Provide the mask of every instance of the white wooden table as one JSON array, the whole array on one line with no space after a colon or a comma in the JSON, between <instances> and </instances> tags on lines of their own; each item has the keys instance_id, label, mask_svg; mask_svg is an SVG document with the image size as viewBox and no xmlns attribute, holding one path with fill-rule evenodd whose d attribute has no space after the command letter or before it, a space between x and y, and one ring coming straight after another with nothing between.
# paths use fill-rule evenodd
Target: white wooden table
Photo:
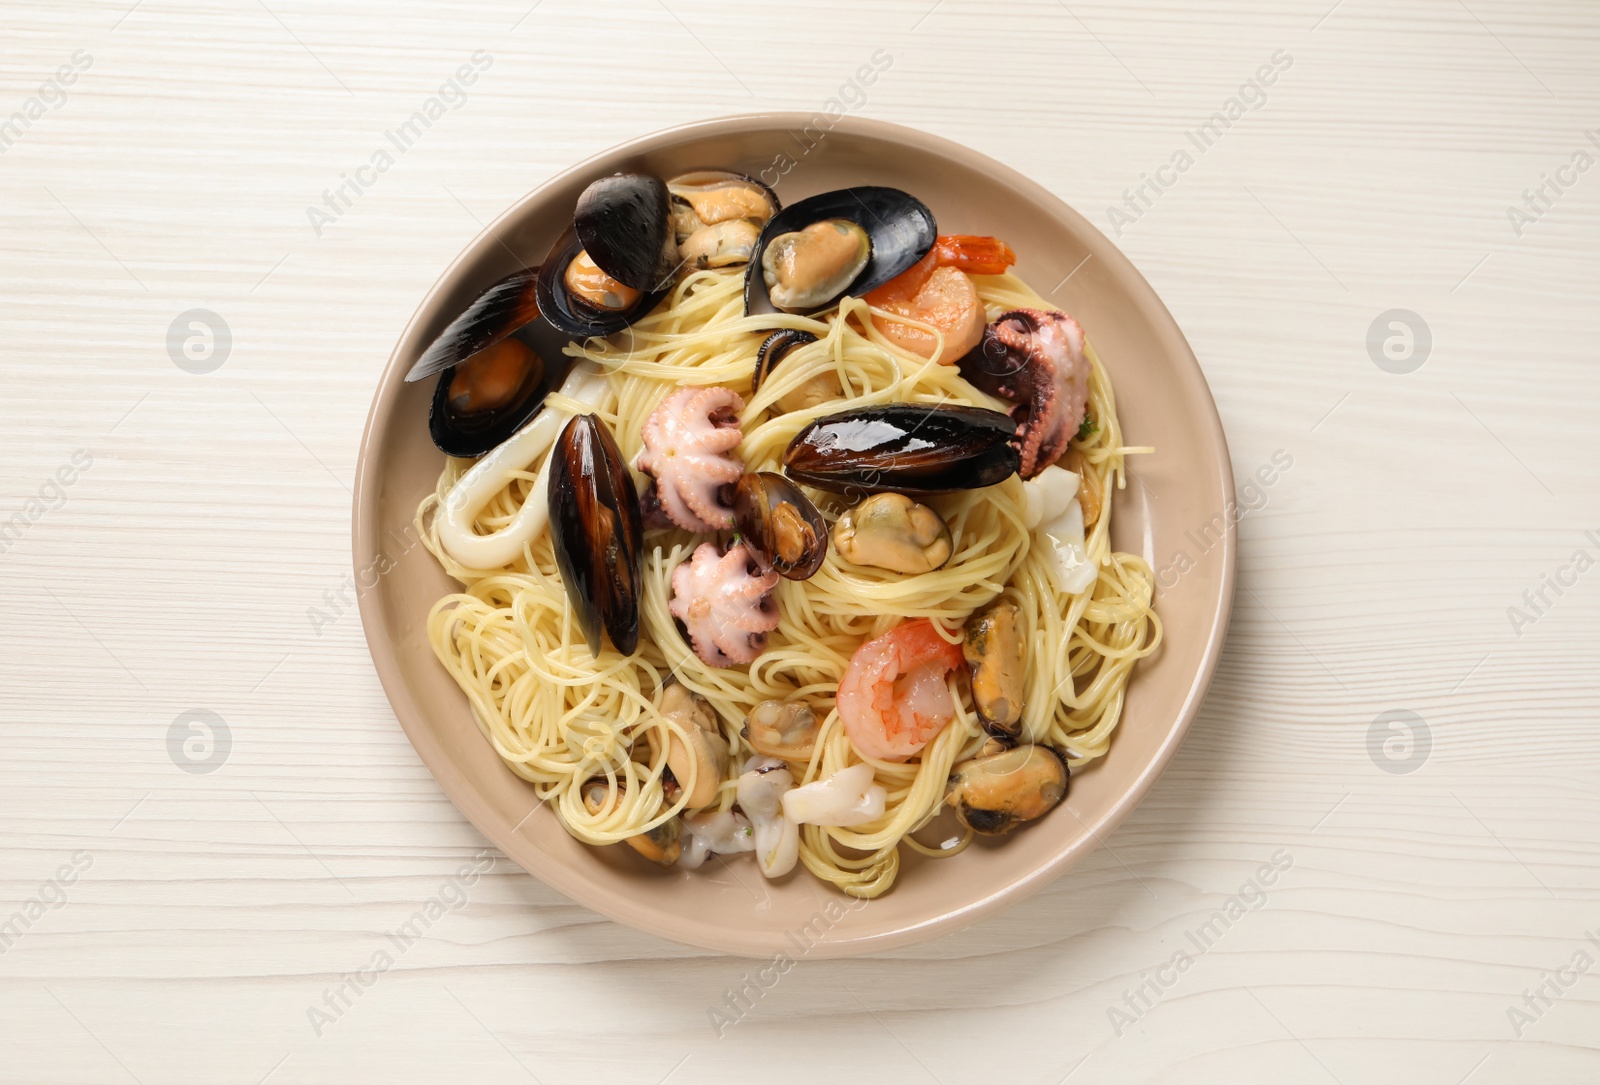
<instances>
[{"instance_id":1,"label":"white wooden table","mask_svg":"<svg viewBox=\"0 0 1600 1085\"><path fill-rule=\"evenodd\" d=\"M0 8L0 116L23 114L0 138L0 474L0 682L0 1079L9 1082L575 1082L928 1081L1105 1082L1577 1083L1600 1081L1600 962L1600 851L1600 572L1598 310L1600 163L1600 7L1580 2L1400 0L780 4L679 0L320 4L302 0L8 0ZM708 1015L757 966L685 949L598 919L494 855L439 791L396 725L374 675L349 590L349 488L357 439L380 365L428 285L485 221L560 169L615 142L688 119L768 108L819 109L877 49L894 62L851 111L926 128L1018 166L1116 234L1185 327L1217 395L1241 483L1281 450L1293 461L1241 523L1240 586L1230 640L1205 709L1168 774L1106 847L1034 900L961 935L878 959L801 963L719 1035ZM476 80L382 174L366 168L387 137L477 55ZM455 902L454 871L475 861L488 869L423 939L400 947L385 936L431 899ZM182 743L198 718L229 743ZM1273 85L1240 89L1278 55ZM1200 129L1237 94L1237 120ZM395 968L360 975L385 947Z\"/></svg>"}]
</instances>

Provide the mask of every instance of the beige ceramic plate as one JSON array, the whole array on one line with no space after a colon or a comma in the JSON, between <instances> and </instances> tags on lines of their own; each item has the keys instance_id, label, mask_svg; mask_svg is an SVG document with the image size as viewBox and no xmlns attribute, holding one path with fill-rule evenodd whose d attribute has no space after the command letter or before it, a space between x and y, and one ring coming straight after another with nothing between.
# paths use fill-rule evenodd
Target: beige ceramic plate
<instances>
[{"instance_id":1,"label":"beige ceramic plate","mask_svg":"<svg viewBox=\"0 0 1600 1085\"><path fill-rule=\"evenodd\" d=\"M1085 854L1134 807L1164 768L1198 709L1221 648L1233 592L1232 477L1223 432L1205 380L1180 330L1144 279L1107 239L1055 196L1007 167L948 141L890 124L847 118L826 129L808 114L764 114L697 123L637 140L579 165L516 203L444 272L410 322L383 374L362 441L354 506L354 552L363 622L380 679L410 740L451 799L491 841L528 871L597 912L663 937L732 954L842 956L900 946L961 928L1037 891ZM594 178L622 169L668 175L701 166L727 167L772 182L784 203L838 187L871 184L903 187L932 207L942 233L995 234L1014 244L1020 276L1079 319L1111 373L1127 441L1158 449L1132 461L1132 482L1115 499L1114 546L1143 555L1159 572L1158 610L1167 628L1163 648L1134 671L1122 723L1109 755L1073 779L1068 807L996 846L975 846L950 861L927 861L907 853L894 889L870 904L844 898L803 871L769 884L745 858L693 872L650 869L625 848L592 849L571 839L524 781L505 768L472 721L466 700L434 658L425 636L425 617L435 601L457 587L408 533L417 502L433 488L443 460L429 441L425 421L433 381L404 385L402 377L429 341L483 288L522 265L537 263L569 220L578 193Z\"/></svg>"}]
</instances>

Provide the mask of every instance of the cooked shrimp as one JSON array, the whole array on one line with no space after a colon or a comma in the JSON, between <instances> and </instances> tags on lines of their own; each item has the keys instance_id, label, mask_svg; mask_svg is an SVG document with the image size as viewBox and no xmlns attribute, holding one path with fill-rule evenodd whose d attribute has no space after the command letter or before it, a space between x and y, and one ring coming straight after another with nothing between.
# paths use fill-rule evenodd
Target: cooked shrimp
<instances>
[{"instance_id":1,"label":"cooked shrimp","mask_svg":"<svg viewBox=\"0 0 1600 1085\"><path fill-rule=\"evenodd\" d=\"M1008 244L993 236L957 235L941 235L936 238L934 249L939 267L954 267L970 274L1000 275L1016 262L1015 254Z\"/></svg>"},{"instance_id":2,"label":"cooked shrimp","mask_svg":"<svg viewBox=\"0 0 1600 1085\"><path fill-rule=\"evenodd\" d=\"M928 618L911 620L861 645L854 654L838 687L837 707L846 734L857 751L865 757L900 762L916 754L934 738L954 716L955 706L946 682L947 674L963 665L962 648L943 639Z\"/></svg>"},{"instance_id":3,"label":"cooked shrimp","mask_svg":"<svg viewBox=\"0 0 1600 1085\"><path fill-rule=\"evenodd\" d=\"M870 305L894 315L934 326L944 336L942 349L934 332L896 320L873 317L873 323L886 338L903 349L926 358L935 358L942 364L952 364L979 344L988 318L968 271L981 274L1000 274L1016 259L1008 246L997 238L960 235L941 235L924 258L897 277L865 296Z\"/></svg>"}]
</instances>

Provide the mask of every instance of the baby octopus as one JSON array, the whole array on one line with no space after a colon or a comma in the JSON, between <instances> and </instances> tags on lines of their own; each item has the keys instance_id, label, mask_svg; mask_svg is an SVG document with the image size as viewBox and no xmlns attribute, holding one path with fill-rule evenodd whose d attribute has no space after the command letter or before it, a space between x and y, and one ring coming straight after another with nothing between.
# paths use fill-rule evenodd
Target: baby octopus
<instances>
[{"instance_id":1,"label":"baby octopus","mask_svg":"<svg viewBox=\"0 0 1600 1085\"><path fill-rule=\"evenodd\" d=\"M642 427L644 449L635 460L638 469L654 477L653 497L646 495L646 507L655 501L668 520L680 528L695 532L712 532L733 526L731 489L744 472L741 462L730 454L742 440L738 416L744 405L740 396L725 387L685 388L672 393L648 416Z\"/></svg>"},{"instance_id":2,"label":"baby octopus","mask_svg":"<svg viewBox=\"0 0 1600 1085\"><path fill-rule=\"evenodd\" d=\"M1071 316L1058 311L1018 309L1004 313L986 328L981 343L959 360L960 371L972 385L1016 404L1010 415L1018 424L1021 478L1030 479L1060 458L1082 424L1087 407L1091 367L1084 350L1085 339L1082 328Z\"/></svg>"},{"instance_id":3,"label":"baby octopus","mask_svg":"<svg viewBox=\"0 0 1600 1085\"><path fill-rule=\"evenodd\" d=\"M668 606L669 612L683 623L697 656L710 665L723 667L753 662L765 647L766 635L780 624L777 604L770 594L780 580L776 571L761 574L751 553L742 542L720 555L715 544L703 543L694 552L691 559L678 565L672 576L673 596Z\"/></svg>"}]
</instances>

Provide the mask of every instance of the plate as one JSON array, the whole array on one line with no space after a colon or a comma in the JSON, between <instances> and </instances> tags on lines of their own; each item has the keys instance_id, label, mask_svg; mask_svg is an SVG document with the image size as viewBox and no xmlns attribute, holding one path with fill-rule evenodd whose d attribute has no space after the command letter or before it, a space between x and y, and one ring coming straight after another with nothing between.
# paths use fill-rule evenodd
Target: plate
<instances>
[{"instance_id":1,"label":"plate","mask_svg":"<svg viewBox=\"0 0 1600 1085\"><path fill-rule=\"evenodd\" d=\"M1197 712L1221 649L1232 601L1235 555L1233 478L1222 427L1202 372L1178 326L1146 281L1112 243L1058 198L1010 168L952 142L904 127L858 118L774 112L717 119L660 132L617 147L569 170L522 199L473 241L437 281L401 336L379 383L359 452L352 541L361 615L376 669L399 722L447 795L484 835L521 867L571 898L621 923L693 946L745 956L836 957L890 949L960 929L1036 892L1093 849L1138 803L1167 764ZM785 204L828 189L869 184L903 187L932 207L942 233L994 234L1013 243L1019 275L1083 324L1110 373L1129 445L1155 445L1155 454L1130 457L1130 482L1115 498L1114 547L1144 555L1158 573L1157 610L1165 625L1164 645L1135 669L1111 752L1073 779L1066 808L994 846L975 846L951 860L925 860L903 849L900 876L889 893L869 903L848 898L803 871L769 884L747 860L690 872L649 868L624 847L594 849L572 839L526 783L505 767L473 722L467 701L434 657L425 635L426 614L438 599L456 589L410 529L414 510L434 485L443 460L428 438L426 420L433 381L405 384L402 377L432 338L486 286L523 265L537 263L569 221L578 194L595 177L625 169L665 176L704 166L728 167L769 182Z\"/></svg>"}]
</instances>

